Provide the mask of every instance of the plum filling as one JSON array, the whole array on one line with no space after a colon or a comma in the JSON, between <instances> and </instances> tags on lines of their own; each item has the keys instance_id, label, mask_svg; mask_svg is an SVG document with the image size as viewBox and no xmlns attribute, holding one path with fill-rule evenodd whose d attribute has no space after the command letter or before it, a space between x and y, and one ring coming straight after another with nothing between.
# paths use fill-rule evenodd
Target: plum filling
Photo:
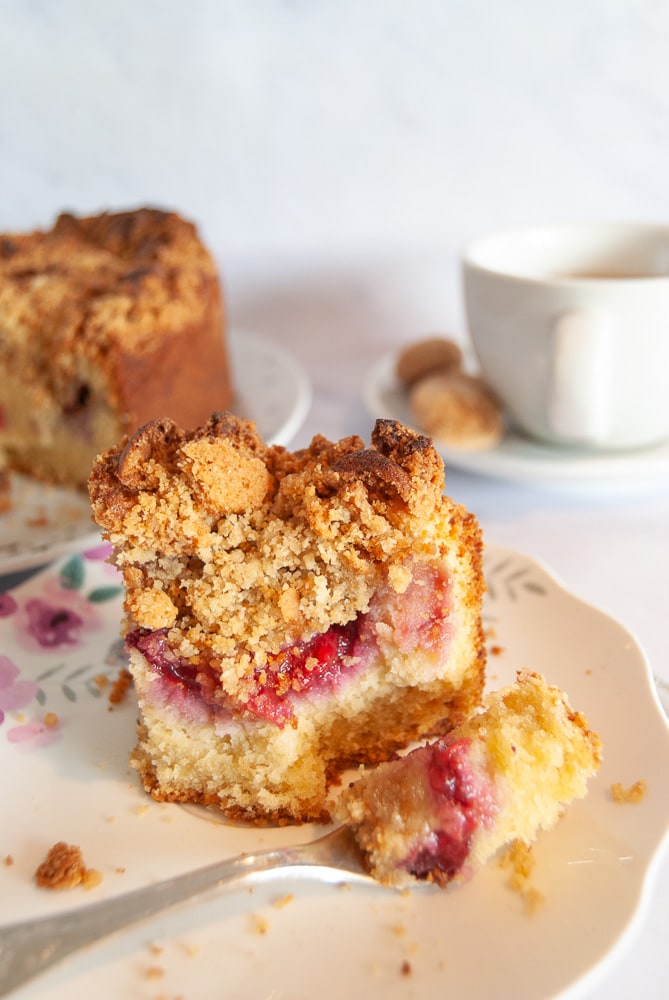
<instances>
[{"instance_id":1,"label":"plum filling","mask_svg":"<svg viewBox=\"0 0 669 1000\"><path fill-rule=\"evenodd\" d=\"M372 600L369 611L344 624L334 624L324 632L290 643L268 658L265 664L255 668L251 677L246 678L244 701L232 699L222 691L216 660L202 657L196 662L183 658L171 648L167 629L151 630L137 628L126 636L127 646L138 649L166 683L177 685L182 693L196 696L212 709L242 711L252 716L270 720L281 727L294 718L294 699L309 694L327 694L333 691L348 677L365 668L378 654L379 629L389 629L398 648L406 654L420 647L437 654L439 660L445 658L452 626L450 620L450 589L445 578L434 570L422 569L402 596L388 587L381 588Z\"/></svg>"},{"instance_id":2,"label":"plum filling","mask_svg":"<svg viewBox=\"0 0 669 1000\"><path fill-rule=\"evenodd\" d=\"M169 645L166 629L152 631L141 629L134 630L126 638L128 645L139 650L153 667L165 680L198 697L212 709L230 708L273 721L281 727L293 717L294 711L289 694L326 693L334 690L344 675L363 663L369 655L369 650L359 648L359 618L345 625L333 625L330 629L307 640L294 643L270 657L266 667L256 668L249 687L251 692L244 704L227 699L221 690L218 672L211 663L194 664L174 652Z\"/></svg>"},{"instance_id":3,"label":"plum filling","mask_svg":"<svg viewBox=\"0 0 669 1000\"><path fill-rule=\"evenodd\" d=\"M427 780L438 819L433 830L404 860L402 867L419 879L429 875L437 881L447 882L463 870L470 852L472 839L478 827L491 825L497 809L492 782L482 770L475 767L471 759L469 739L462 739L452 743L440 741L427 748L420 748L413 753L422 754L429 753L427 764ZM443 877L436 877L436 873L441 873Z\"/></svg>"}]
</instances>

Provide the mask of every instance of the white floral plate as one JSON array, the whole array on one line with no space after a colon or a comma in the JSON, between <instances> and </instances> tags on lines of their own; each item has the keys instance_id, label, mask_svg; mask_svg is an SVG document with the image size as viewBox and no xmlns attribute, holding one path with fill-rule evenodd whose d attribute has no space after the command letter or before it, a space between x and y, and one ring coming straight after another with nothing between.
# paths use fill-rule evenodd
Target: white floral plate
<instances>
[{"instance_id":1,"label":"white floral plate","mask_svg":"<svg viewBox=\"0 0 669 1000\"><path fill-rule=\"evenodd\" d=\"M84 1000L89 997L310 998L364 996L370 1000L463 996L475 1000L504 995L518 1000L579 993L612 967L619 944L640 924L669 821L668 732L640 646L619 624L570 595L533 561L512 551L490 547L485 561L489 588L485 612L491 650L489 673L492 687L512 680L518 667L537 669L563 688L602 736L605 762L586 799L573 805L555 829L539 838L532 886L544 901L531 914L506 883L507 873L493 863L462 888L444 892L429 886L406 894L375 887L331 885L293 877L260 884L254 889L209 896L77 955L18 992L17 999ZM126 762L134 739L135 712L132 696L112 710L106 693L123 657L117 634L121 600L118 580L99 546L53 565L2 599L0 626L0 708L0 790L3 812L0 876L0 925L87 904L240 852L307 839L322 831L308 827L261 830L210 822L193 810L148 800ZM35 887L33 873L50 846L59 839L81 846L86 864L104 875L97 888L52 892ZM614 804L609 791L613 782L629 786L640 779L647 781L647 793L638 805Z\"/></svg>"},{"instance_id":2,"label":"white floral plate","mask_svg":"<svg viewBox=\"0 0 669 1000\"><path fill-rule=\"evenodd\" d=\"M85 544L93 544L97 536L90 515L90 507L86 496L71 490L37 483L21 476L12 476L12 509L0 517L0 573L14 572L45 563ZM233 406L236 412L255 421L261 436L269 443L287 445L302 425L311 404L311 387L305 372L290 354L276 344L256 334L235 330L229 333L229 345L236 396Z\"/></svg>"},{"instance_id":3,"label":"white floral plate","mask_svg":"<svg viewBox=\"0 0 669 1000\"><path fill-rule=\"evenodd\" d=\"M605 452L589 452L573 448L544 445L510 429L496 447L481 452L450 448L435 442L438 449L448 466L476 474L505 480L564 487L591 487L608 489L613 484L635 489L646 489L656 483L669 483L669 442L633 451ZM364 401L371 416L396 419L408 426L416 426L405 391L395 376L396 353L385 355L367 374L363 388Z\"/></svg>"}]
</instances>

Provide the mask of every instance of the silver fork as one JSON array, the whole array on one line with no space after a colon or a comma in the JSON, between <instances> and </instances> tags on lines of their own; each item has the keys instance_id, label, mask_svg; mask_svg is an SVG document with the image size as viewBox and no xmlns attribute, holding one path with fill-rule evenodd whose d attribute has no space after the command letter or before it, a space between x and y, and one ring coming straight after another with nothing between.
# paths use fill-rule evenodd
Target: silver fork
<instances>
[{"instance_id":1,"label":"silver fork","mask_svg":"<svg viewBox=\"0 0 669 1000\"><path fill-rule=\"evenodd\" d=\"M42 919L30 920L0 928L0 997L5 995L77 950L211 889L247 884L266 877L286 875L292 869L301 869L301 874L328 882L352 881L376 884L367 871L363 856L350 829L342 825L323 837L306 844L240 855L108 900Z\"/></svg>"}]
</instances>

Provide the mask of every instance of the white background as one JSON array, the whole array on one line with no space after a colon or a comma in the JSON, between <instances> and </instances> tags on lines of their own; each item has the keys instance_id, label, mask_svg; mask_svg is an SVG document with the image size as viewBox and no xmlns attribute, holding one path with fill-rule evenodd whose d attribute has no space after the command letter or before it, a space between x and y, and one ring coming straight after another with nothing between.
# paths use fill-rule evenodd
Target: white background
<instances>
[{"instance_id":1,"label":"white background","mask_svg":"<svg viewBox=\"0 0 669 1000\"><path fill-rule=\"evenodd\" d=\"M510 224L569 219L635 219L669 222L669 3L665 0L311 0L90 1L0 0L0 232L46 227L61 209L88 212L150 204L175 208L196 222L222 267L231 321L281 342L306 366L314 388L314 407L297 440L369 431L372 422L360 399L364 373L383 353L430 331L465 336L458 270L458 254L471 235ZM476 511L490 540L521 549L551 565L573 591L615 615L641 638L657 674L669 682L668 600L669 496L667 489L564 492L483 480L449 469L448 490ZM642 935L594 997L666 996L665 930L669 924L669 866L665 861Z\"/></svg>"}]
</instances>

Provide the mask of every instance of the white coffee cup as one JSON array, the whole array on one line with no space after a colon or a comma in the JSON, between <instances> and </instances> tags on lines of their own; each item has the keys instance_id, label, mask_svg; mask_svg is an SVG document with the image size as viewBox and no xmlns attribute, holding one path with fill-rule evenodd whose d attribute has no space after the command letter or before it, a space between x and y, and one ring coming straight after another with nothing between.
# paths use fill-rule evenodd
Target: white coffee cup
<instances>
[{"instance_id":1,"label":"white coffee cup","mask_svg":"<svg viewBox=\"0 0 669 1000\"><path fill-rule=\"evenodd\" d=\"M558 224L506 231L478 238L465 251L462 262L465 302L469 331L483 375L501 400L518 429L547 442L588 448L629 449L650 445L669 438L669 225L626 223Z\"/></svg>"}]
</instances>

